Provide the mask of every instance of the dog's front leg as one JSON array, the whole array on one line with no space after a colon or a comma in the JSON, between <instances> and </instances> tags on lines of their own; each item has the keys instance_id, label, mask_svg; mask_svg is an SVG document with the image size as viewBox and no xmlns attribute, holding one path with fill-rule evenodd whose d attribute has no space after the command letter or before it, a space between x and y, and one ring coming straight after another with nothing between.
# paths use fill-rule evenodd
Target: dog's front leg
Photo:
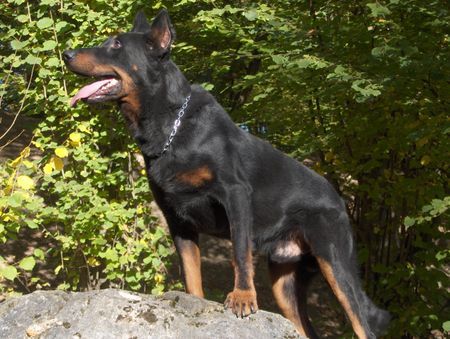
<instances>
[{"instance_id":1,"label":"dog's front leg","mask_svg":"<svg viewBox=\"0 0 450 339\"><path fill-rule=\"evenodd\" d=\"M251 313L256 312L258 308L257 303L256 292L253 280L253 266L252 255L251 234L252 216L250 202L250 196L244 188L239 187L230 190L226 205L226 209L230 225L231 235L231 239L233 247L233 262L235 277L234 286L234 290L228 294L225 303L225 308L231 308L232 312L237 316L245 317Z\"/></svg>"},{"instance_id":2,"label":"dog's front leg","mask_svg":"<svg viewBox=\"0 0 450 339\"><path fill-rule=\"evenodd\" d=\"M198 244L199 240L198 233L192 230L191 225L179 221L172 215L167 215L166 218L169 224L170 232L180 259L185 283L185 288L187 293L203 298L204 294L202 286L200 250Z\"/></svg>"},{"instance_id":3,"label":"dog's front leg","mask_svg":"<svg viewBox=\"0 0 450 339\"><path fill-rule=\"evenodd\" d=\"M201 263L200 252L197 241L176 236L174 240L180 259L182 266L185 283L186 292L202 298L204 297L202 286L201 269Z\"/></svg>"}]
</instances>

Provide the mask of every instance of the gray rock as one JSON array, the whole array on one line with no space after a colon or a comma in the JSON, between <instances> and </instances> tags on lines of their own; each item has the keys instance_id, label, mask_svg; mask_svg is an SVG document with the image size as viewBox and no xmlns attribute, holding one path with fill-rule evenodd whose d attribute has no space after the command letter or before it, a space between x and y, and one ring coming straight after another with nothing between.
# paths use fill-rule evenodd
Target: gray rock
<instances>
[{"instance_id":1,"label":"gray rock","mask_svg":"<svg viewBox=\"0 0 450 339\"><path fill-rule=\"evenodd\" d=\"M169 292L159 297L120 290L108 289L96 291L73 293L58 291L37 291L28 295L9 299L0 304L0 338L87 338L92 339L109 338L209 338L300 338L291 323L279 315L259 310L255 315L239 320L228 310L224 310L223 305L179 292Z\"/></svg>"}]
</instances>

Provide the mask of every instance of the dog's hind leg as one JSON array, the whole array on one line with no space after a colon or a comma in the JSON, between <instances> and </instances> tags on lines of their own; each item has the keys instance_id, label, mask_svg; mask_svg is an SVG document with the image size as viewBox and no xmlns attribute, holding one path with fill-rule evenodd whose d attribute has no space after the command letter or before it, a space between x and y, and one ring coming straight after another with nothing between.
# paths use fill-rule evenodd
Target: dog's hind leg
<instances>
[{"instance_id":1,"label":"dog's hind leg","mask_svg":"<svg viewBox=\"0 0 450 339\"><path fill-rule=\"evenodd\" d=\"M336 227L335 232L330 231L322 234L322 246L312 246L313 252L316 257L318 263L321 271L336 297L345 311L350 321L354 331L360 339L373 339L383 331L389 322L389 313L376 307L363 290L359 279L356 258L355 246L347 219L342 216L333 220L333 227ZM325 221L324 216L318 218L318 222ZM325 225L323 229L327 229Z\"/></svg>"},{"instance_id":2,"label":"dog's hind leg","mask_svg":"<svg viewBox=\"0 0 450 339\"><path fill-rule=\"evenodd\" d=\"M368 326L363 315L358 302L354 284L354 282L349 281L348 277L345 277L349 272L343 272L342 268L338 269L336 263L331 263L321 258L317 258L320 267L323 275L330 286L333 292L345 311L352 325L354 331L360 339L375 338L372 334L368 333Z\"/></svg>"},{"instance_id":3,"label":"dog's hind leg","mask_svg":"<svg viewBox=\"0 0 450 339\"><path fill-rule=\"evenodd\" d=\"M283 263L274 262L269 259L269 271L271 278L273 291L276 301L284 316L293 323L300 334L313 339L318 337L313 328L307 314L306 291L309 283L314 273L311 269L309 263L303 259L299 262Z\"/></svg>"}]
</instances>

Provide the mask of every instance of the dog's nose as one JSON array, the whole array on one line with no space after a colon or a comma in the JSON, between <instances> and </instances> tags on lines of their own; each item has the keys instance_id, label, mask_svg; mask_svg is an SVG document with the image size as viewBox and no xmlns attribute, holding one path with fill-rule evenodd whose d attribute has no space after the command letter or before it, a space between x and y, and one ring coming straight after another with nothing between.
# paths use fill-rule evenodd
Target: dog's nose
<instances>
[{"instance_id":1,"label":"dog's nose","mask_svg":"<svg viewBox=\"0 0 450 339\"><path fill-rule=\"evenodd\" d=\"M63 57L64 61L68 62L72 60L75 57L76 53L74 50L67 50L63 52Z\"/></svg>"}]
</instances>

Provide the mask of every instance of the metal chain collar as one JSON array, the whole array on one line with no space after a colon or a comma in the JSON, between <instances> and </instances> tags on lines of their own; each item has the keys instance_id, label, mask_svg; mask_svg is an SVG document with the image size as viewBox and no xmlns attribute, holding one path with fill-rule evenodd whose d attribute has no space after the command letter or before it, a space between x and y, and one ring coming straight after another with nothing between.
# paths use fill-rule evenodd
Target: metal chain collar
<instances>
[{"instance_id":1,"label":"metal chain collar","mask_svg":"<svg viewBox=\"0 0 450 339\"><path fill-rule=\"evenodd\" d=\"M166 143L165 144L161 153L161 155L165 153L167 151L171 144L174 138L181 123L181 119L184 115L189 101L192 95L188 95L185 100L180 110L177 115L177 119L174 122L171 133L170 134Z\"/></svg>"}]
</instances>

